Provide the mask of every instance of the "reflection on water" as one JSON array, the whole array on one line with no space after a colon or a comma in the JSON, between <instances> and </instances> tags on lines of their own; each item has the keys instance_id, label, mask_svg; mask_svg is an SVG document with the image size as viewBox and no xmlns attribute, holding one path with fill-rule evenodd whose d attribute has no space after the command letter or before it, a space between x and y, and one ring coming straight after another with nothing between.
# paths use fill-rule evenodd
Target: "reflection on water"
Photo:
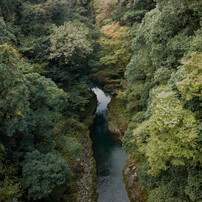
<instances>
[{"instance_id":1,"label":"reflection on water","mask_svg":"<svg viewBox=\"0 0 202 202\"><path fill-rule=\"evenodd\" d=\"M108 94L107 94L97 87L93 88L92 91L96 94L98 102L97 110L96 113L100 113L104 111L107 111L107 106L111 100L111 96Z\"/></svg>"},{"instance_id":2,"label":"reflection on water","mask_svg":"<svg viewBox=\"0 0 202 202\"><path fill-rule=\"evenodd\" d=\"M92 139L96 157L97 169L98 175L97 173L98 191L99 195L98 202L129 202L129 201L123 180L122 174L122 170L126 160L127 154L123 151L121 147L113 138L108 131L108 112L107 105L111 99L110 95L106 94L100 89L96 87L92 89L97 96L98 101L98 105L97 110L95 116L95 120L92 131Z\"/></svg>"}]
</instances>

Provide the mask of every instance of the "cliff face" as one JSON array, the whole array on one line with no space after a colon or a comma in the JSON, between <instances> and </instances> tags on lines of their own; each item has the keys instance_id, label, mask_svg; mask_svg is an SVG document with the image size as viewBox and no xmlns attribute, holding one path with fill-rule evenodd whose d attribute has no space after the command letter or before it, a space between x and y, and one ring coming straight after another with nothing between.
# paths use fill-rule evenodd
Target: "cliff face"
<instances>
[{"instance_id":1,"label":"cliff face","mask_svg":"<svg viewBox=\"0 0 202 202\"><path fill-rule=\"evenodd\" d=\"M136 202L136 201L140 202L144 202L147 201L148 196L148 192L145 187L141 186L136 171L137 167L138 169L138 164L135 159L134 154L131 154L129 158L128 158L124 167L123 172L124 181L126 185L126 187L129 197L131 201L132 202Z\"/></svg>"},{"instance_id":2,"label":"cliff face","mask_svg":"<svg viewBox=\"0 0 202 202\"><path fill-rule=\"evenodd\" d=\"M72 195L75 202L83 202L87 201L92 202L96 201L97 197L96 188L97 190L96 179L96 168L95 159L93 158L92 143L92 142L90 138L90 131L88 130L84 136L83 139L83 144L85 144L84 148L83 148L81 157L78 159L76 167L78 172L77 174L76 181L73 182L74 185L76 190L75 191Z\"/></svg>"},{"instance_id":3,"label":"cliff face","mask_svg":"<svg viewBox=\"0 0 202 202\"><path fill-rule=\"evenodd\" d=\"M115 98L114 96L108 106L109 112L109 117L108 128L109 130L117 140L117 141L121 143L121 140L127 128L129 120L129 114L127 114L126 110L126 106L124 101L120 99L115 96Z\"/></svg>"},{"instance_id":4,"label":"cliff face","mask_svg":"<svg viewBox=\"0 0 202 202\"><path fill-rule=\"evenodd\" d=\"M96 191L97 189L96 178L96 165L95 160L93 156L92 141L90 137L90 128L93 123L94 119L93 116L95 112L97 104L97 101L95 96L93 96L93 97L90 104L89 103L89 108L86 109L86 114L89 114L88 115L82 122L84 125L77 138L80 143L81 143L83 147L81 156L78 158L76 162L74 160L71 164L71 167L73 171L73 177L71 181L69 186L69 190L65 197L65 201L84 202L88 201L89 202L93 202L97 201L97 196L98 196Z\"/></svg>"}]
</instances>

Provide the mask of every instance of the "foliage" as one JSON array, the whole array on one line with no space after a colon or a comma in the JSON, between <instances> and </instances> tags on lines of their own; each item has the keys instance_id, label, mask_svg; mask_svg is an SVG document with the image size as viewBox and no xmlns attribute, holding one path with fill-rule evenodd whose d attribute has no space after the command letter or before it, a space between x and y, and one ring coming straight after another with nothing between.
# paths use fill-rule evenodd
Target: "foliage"
<instances>
[{"instance_id":1,"label":"foliage","mask_svg":"<svg viewBox=\"0 0 202 202\"><path fill-rule=\"evenodd\" d=\"M120 26L119 22L115 23L110 23L106 25L101 28L101 36L99 41L101 50L100 49L99 55L100 53L100 67L98 73L96 73L96 76L101 83L105 85L107 89L114 92L112 93L117 93L116 91L121 89L123 76L126 66L130 59L131 54L130 43L131 37L129 31L130 30L126 27Z\"/></svg>"},{"instance_id":2,"label":"foliage","mask_svg":"<svg viewBox=\"0 0 202 202\"><path fill-rule=\"evenodd\" d=\"M2 17L0 17L0 44L4 43L3 42L3 40L6 35L6 25Z\"/></svg>"},{"instance_id":3,"label":"foliage","mask_svg":"<svg viewBox=\"0 0 202 202\"><path fill-rule=\"evenodd\" d=\"M130 58L130 50L127 48L126 41L128 37L127 38L127 33L128 31L126 27L122 27L118 24L120 23L114 23L110 25L103 26L101 32L102 30L103 37L101 37L100 42L100 44L102 48L100 61L101 63L101 65L105 65L107 66L114 65L124 67L128 62Z\"/></svg>"},{"instance_id":4,"label":"foliage","mask_svg":"<svg viewBox=\"0 0 202 202\"><path fill-rule=\"evenodd\" d=\"M7 148L1 156L1 166L4 161L5 166L1 167L1 182L0 187L1 195L0 200L10 200L10 198L18 198L22 197L20 188L21 184L24 191L28 191L28 195L22 194L28 200L36 200L44 198L51 198L53 193L57 187L68 183L70 172L66 159L60 154L67 155L70 151L73 158L80 157L81 146L75 138L66 138L66 133L56 132L56 127L59 122L64 119L70 109L69 101L69 94L58 88L52 80L40 75L37 73L32 73L33 69L31 64L29 64L23 59L21 59L19 53L11 46L7 44L0 45L0 95L0 107L1 111L0 116L1 136L0 141L2 144L2 148ZM66 144L60 144L61 139ZM23 176L18 175L22 170ZM14 173L15 168L20 171ZM33 168L32 175L29 172ZM6 169L8 172L3 173Z\"/></svg>"},{"instance_id":5,"label":"foliage","mask_svg":"<svg viewBox=\"0 0 202 202\"><path fill-rule=\"evenodd\" d=\"M150 193L148 201L156 201L154 200L163 201L195 201L200 200L201 194L201 192L199 186L198 180L201 176L201 172L199 167L198 166L194 167L184 166L174 166L170 168L166 171L161 171L158 176L155 176L155 177L148 173L149 168L149 164L147 162L145 163L141 163L137 169L137 173L142 185L146 187L150 192ZM189 183L191 179L195 178L195 181L191 181L191 185ZM195 198L190 198L192 193ZM190 189L186 191L188 187L190 188Z\"/></svg>"},{"instance_id":6,"label":"foliage","mask_svg":"<svg viewBox=\"0 0 202 202\"><path fill-rule=\"evenodd\" d=\"M48 198L50 194L56 186L63 185L66 181L69 174L70 176L70 171L66 161L54 154L50 153L44 154L46 155L40 154L40 152L36 150L36 151L31 152L26 154L25 159L22 171L24 187L28 189L28 200L33 199L35 200L44 198Z\"/></svg>"},{"instance_id":7,"label":"foliage","mask_svg":"<svg viewBox=\"0 0 202 202\"><path fill-rule=\"evenodd\" d=\"M53 58L60 58L66 63L68 63L74 55L75 56L84 57L92 51L91 45L89 41L87 40L87 36L88 32L84 29L82 27L78 27L73 25L69 22L57 28L55 26L53 34L50 37L51 43L52 45L50 49L51 53L50 57Z\"/></svg>"},{"instance_id":8,"label":"foliage","mask_svg":"<svg viewBox=\"0 0 202 202\"><path fill-rule=\"evenodd\" d=\"M151 167L150 173L151 172L155 173L162 169L166 170L169 166L168 165L169 160L174 165L185 165L185 163L190 162L186 160L194 161L198 161L196 146L196 141L197 133L195 128L196 126L196 121L194 115L191 111L184 109L182 103L175 97L173 92L167 86L161 86L153 91L152 107L152 115L149 120L150 122L149 127L150 133L150 137L148 140L146 155L148 156L148 160Z\"/></svg>"},{"instance_id":9,"label":"foliage","mask_svg":"<svg viewBox=\"0 0 202 202\"><path fill-rule=\"evenodd\" d=\"M115 10L113 19L116 21L121 21L121 24L133 25L131 24L135 23L140 23L142 20L145 14L150 10L154 8L155 4L156 3L152 0L132 1L134 0L117 0L115 4Z\"/></svg>"},{"instance_id":10,"label":"foliage","mask_svg":"<svg viewBox=\"0 0 202 202\"><path fill-rule=\"evenodd\" d=\"M144 112L138 112L132 119L128 125L127 131L125 133L122 139L123 145L124 150L128 152L129 153L134 153L136 154L136 158L139 159L140 157L138 155L138 149L135 142L134 143L133 136L133 129L137 127L139 123L140 123L145 120Z\"/></svg>"},{"instance_id":11,"label":"foliage","mask_svg":"<svg viewBox=\"0 0 202 202\"><path fill-rule=\"evenodd\" d=\"M133 116L123 139L123 146L126 151L134 153L140 164L137 170L139 180L150 192L149 201L196 201L201 199L201 193L199 180L201 176L201 164L200 160L201 146L201 111L200 107L201 95L201 32L202 2L197 0L154 0L119 0L115 1L99 0L1 0L0 5L0 201L14 201L61 200L64 193L71 192L68 188L71 173L69 164L81 155L82 147L83 133L88 128L80 121L85 119L92 95L89 91L88 74L94 72L98 79L108 86L114 93L121 92L120 96L124 98L124 102L128 101L127 109ZM101 38L99 29L91 22L96 20L101 29ZM93 3L96 10L96 16L94 16ZM60 195L56 200L52 195ZM125 72L126 81L122 81ZM95 73L99 66L99 71Z\"/></svg>"},{"instance_id":12,"label":"foliage","mask_svg":"<svg viewBox=\"0 0 202 202\"><path fill-rule=\"evenodd\" d=\"M0 50L1 54L0 59L1 60L0 69L1 74L0 79L0 93L1 97L0 101L0 105L1 113L0 111L1 129L2 133L8 136L12 136L17 130L22 131L28 126L25 120L23 120L24 115L28 113L29 107L29 93L27 88L25 84L25 80L23 74L17 69L16 64L19 59L14 49L6 44L0 46Z\"/></svg>"},{"instance_id":13,"label":"foliage","mask_svg":"<svg viewBox=\"0 0 202 202\"><path fill-rule=\"evenodd\" d=\"M181 93L183 97L185 97L186 100L189 100L197 96L197 97L201 97L202 95L201 89L202 85L201 81L202 79L202 54L198 54L194 53L193 55L192 53L192 58L185 62L186 61L183 61L183 65L184 69L183 74L183 80L177 83L177 86Z\"/></svg>"},{"instance_id":14,"label":"foliage","mask_svg":"<svg viewBox=\"0 0 202 202\"><path fill-rule=\"evenodd\" d=\"M127 88L126 93L128 100L128 108L134 115L123 138L123 148L130 153L134 152L137 160L142 163L137 170L138 177L142 185L146 187L150 192L148 201L195 201L199 200L201 194L197 180L201 174L199 171L201 168L201 159L200 155L201 151L201 111L200 107L201 95L201 40L201 2L197 1L173 1L157 0L155 8L147 12L142 16L140 25L136 27L134 34L135 34L132 45L133 53L130 61L126 69L125 76L127 80ZM126 12L131 9L127 1L119 1L117 6L122 13L115 13L116 19L121 19L123 24L127 23L124 19L123 14L125 10L129 19L132 15L135 19L135 16ZM123 10L120 6L122 2ZM131 20L131 24L136 20Z\"/></svg>"},{"instance_id":15,"label":"foliage","mask_svg":"<svg viewBox=\"0 0 202 202\"><path fill-rule=\"evenodd\" d=\"M13 167L7 159L6 161L6 154L4 146L1 143L0 145L0 199L4 201L10 200L11 198L16 199L22 196L21 184L15 176L15 175L17 172L17 168Z\"/></svg>"},{"instance_id":16,"label":"foliage","mask_svg":"<svg viewBox=\"0 0 202 202\"><path fill-rule=\"evenodd\" d=\"M108 20L110 22L112 17L113 17L114 6L115 0L96 0L94 4L95 4L95 6L97 13L96 17L96 21L99 26L101 26L105 25Z\"/></svg>"}]
</instances>

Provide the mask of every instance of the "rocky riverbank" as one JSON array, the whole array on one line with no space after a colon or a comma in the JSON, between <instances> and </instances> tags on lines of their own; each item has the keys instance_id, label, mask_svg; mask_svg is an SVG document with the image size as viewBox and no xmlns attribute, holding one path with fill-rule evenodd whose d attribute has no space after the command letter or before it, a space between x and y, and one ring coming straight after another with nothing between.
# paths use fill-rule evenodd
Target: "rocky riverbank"
<instances>
[{"instance_id":1,"label":"rocky riverbank","mask_svg":"<svg viewBox=\"0 0 202 202\"><path fill-rule=\"evenodd\" d=\"M81 125L77 128L79 132L76 137L79 142L83 147L82 149L81 156L74 161L71 162L71 168L73 172L73 176L71 181L69 185L69 190L66 196L65 201L84 202L93 202L97 201L98 193L97 195L96 189L97 191L96 176L96 165L95 160L93 156L92 143L92 141L90 137L90 128L93 123L95 110L97 105L97 100L95 96L93 96L91 102L85 112L88 115L82 121Z\"/></svg>"},{"instance_id":2,"label":"rocky riverbank","mask_svg":"<svg viewBox=\"0 0 202 202\"><path fill-rule=\"evenodd\" d=\"M123 172L124 181L126 185L127 192L131 202L143 202L147 201L148 196L148 192L145 187L141 186L136 171L137 167L138 169L138 164L135 158L134 154L131 154L129 158L128 158L124 167Z\"/></svg>"}]
</instances>

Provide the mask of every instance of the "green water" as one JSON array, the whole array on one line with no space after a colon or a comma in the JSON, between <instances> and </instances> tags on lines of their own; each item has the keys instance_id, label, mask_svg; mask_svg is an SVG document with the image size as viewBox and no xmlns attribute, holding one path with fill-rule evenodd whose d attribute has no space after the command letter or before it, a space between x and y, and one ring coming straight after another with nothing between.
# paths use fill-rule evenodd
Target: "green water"
<instances>
[{"instance_id":1,"label":"green water","mask_svg":"<svg viewBox=\"0 0 202 202\"><path fill-rule=\"evenodd\" d=\"M95 155L97 167L97 173L98 193L99 195L98 202L129 202L129 201L123 180L122 171L124 165L127 157L127 154L123 150L120 145L119 145L108 131L108 113L107 104L111 101L111 96L105 93L100 89L96 87L91 90L97 95L98 103L97 111L96 111L94 124L92 130L91 137L93 141L93 144Z\"/></svg>"}]
</instances>

